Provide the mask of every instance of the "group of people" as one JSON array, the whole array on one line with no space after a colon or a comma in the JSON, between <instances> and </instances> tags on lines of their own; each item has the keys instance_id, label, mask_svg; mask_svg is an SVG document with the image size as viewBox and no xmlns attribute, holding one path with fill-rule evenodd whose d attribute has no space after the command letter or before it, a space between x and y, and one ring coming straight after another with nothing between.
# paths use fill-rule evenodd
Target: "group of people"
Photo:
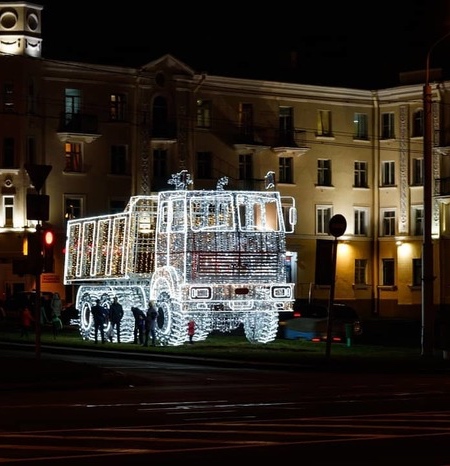
<instances>
[{"instance_id":1,"label":"group of people","mask_svg":"<svg viewBox=\"0 0 450 466\"><path fill-rule=\"evenodd\" d=\"M50 300L44 296L41 298L40 315L40 325L50 324L52 327L53 337L56 338L59 333L63 328L61 317L63 306L59 293L55 292ZM29 304L25 304L19 309L20 317L21 337L28 337L33 325L35 318L33 312L34 311Z\"/></svg>"},{"instance_id":2,"label":"group of people","mask_svg":"<svg viewBox=\"0 0 450 466\"><path fill-rule=\"evenodd\" d=\"M106 337L112 343L114 334L116 335L117 343L121 343L121 324L124 313L123 306L118 302L118 298L114 297L109 309L101 305L100 299L97 299L95 304L91 310L94 326L95 343L98 343L100 337L102 343L106 343ZM134 335L134 344L140 343L144 346L149 346L150 340L152 346L156 346L156 334L157 312L152 302L149 302L149 306L146 313L137 307L131 307L135 320ZM105 325L110 322L110 329L108 337L105 333Z\"/></svg>"},{"instance_id":3,"label":"group of people","mask_svg":"<svg viewBox=\"0 0 450 466\"><path fill-rule=\"evenodd\" d=\"M96 299L96 303L91 309L94 326L95 343L98 343L100 337L102 343L106 343L107 337L111 343L115 332L117 343L121 343L121 322L124 315L123 306L118 302L118 298L115 296L109 308L101 305L100 299ZM135 322L134 329L134 344L139 344L143 346L156 346L158 312L153 302L149 301L146 312L137 307L132 307L131 310L133 314ZM189 342L193 343L196 325L193 319L190 319L188 325L188 332ZM110 323L110 332L108 336L105 333L105 327L108 322Z\"/></svg>"},{"instance_id":4,"label":"group of people","mask_svg":"<svg viewBox=\"0 0 450 466\"><path fill-rule=\"evenodd\" d=\"M151 338L151 345L156 347L156 336L157 318L158 314L154 304L150 301L147 311L145 312L137 307L132 307L131 309L135 320L134 333L134 343L144 346L148 346Z\"/></svg>"}]
</instances>

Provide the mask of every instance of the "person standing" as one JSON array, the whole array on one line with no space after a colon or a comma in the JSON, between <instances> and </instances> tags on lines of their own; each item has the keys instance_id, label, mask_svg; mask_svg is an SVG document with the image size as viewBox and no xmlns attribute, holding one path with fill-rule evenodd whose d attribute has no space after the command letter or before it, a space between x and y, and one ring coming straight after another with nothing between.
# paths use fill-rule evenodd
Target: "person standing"
<instances>
[{"instance_id":1,"label":"person standing","mask_svg":"<svg viewBox=\"0 0 450 466\"><path fill-rule=\"evenodd\" d=\"M195 329L196 327L195 322L191 317L188 322L188 331L189 343L192 344L193 344L193 338L195 334Z\"/></svg>"},{"instance_id":2,"label":"person standing","mask_svg":"<svg viewBox=\"0 0 450 466\"><path fill-rule=\"evenodd\" d=\"M29 333L31 329L32 323L34 320L33 316L28 306L25 306L21 311L20 315L21 327L21 332L20 336L28 338L29 337Z\"/></svg>"},{"instance_id":3,"label":"person standing","mask_svg":"<svg viewBox=\"0 0 450 466\"><path fill-rule=\"evenodd\" d=\"M143 346L148 346L150 337L152 342L152 346L156 346L156 332L157 316L157 312L152 302L150 300L149 305L146 313L145 322L145 338Z\"/></svg>"},{"instance_id":4,"label":"person standing","mask_svg":"<svg viewBox=\"0 0 450 466\"><path fill-rule=\"evenodd\" d=\"M52 297L50 302L51 314L51 315L55 314L57 317L61 318L62 309L63 305L62 306L62 301L58 292L55 292ZM48 320L48 315L47 318Z\"/></svg>"},{"instance_id":5,"label":"person standing","mask_svg":"<svg viewBox=\"0 0 450 466\"><path fill-rule=\"evenodd\" d=\"M53 314L52 317L51 321L53 333L54 340L56 338L61 330L62 330L63 326L61 319L55 314Z\"/></svg>"},{"instance_id":6,"label":"person standing","mask_svg":"<svg viewBox=\"0 0 450 466\"><path fill-rule=\"evenodd\" d=\"M146 315L142 310L137 307L132 307L131 310L133 314L135 320L134 331L134 344L144 344L145 319Z\"/></svg>"},{"instance_id":7,"label":"person standing","mask_svg":"<svg viewBox=\"0 0 450 466\"><path fill-rule=\"evenodd\" d=\"M96 345L98 342L98 334L100 331L101 340L104 345L105 341L105 335L104 326L106 321L107 311L100 303L100 299L97 299L95 305L91 309L91 311L94 323L95 341Z\"/></svg>"},{"instance_id":8,"label":"person standing","mask_svg":"<svg viewBox=\"0 0 450 466\"><path fill-rule=\"evenodd\" d=\"M114 328L116 331L117 343L120 343L120 339L121 323L124 313L122 305L118 301L117 296L115 296L109 310L109 319L111 324L109 338L110 342L114 341L113 340Z\"/></svg>"}]
</instances>

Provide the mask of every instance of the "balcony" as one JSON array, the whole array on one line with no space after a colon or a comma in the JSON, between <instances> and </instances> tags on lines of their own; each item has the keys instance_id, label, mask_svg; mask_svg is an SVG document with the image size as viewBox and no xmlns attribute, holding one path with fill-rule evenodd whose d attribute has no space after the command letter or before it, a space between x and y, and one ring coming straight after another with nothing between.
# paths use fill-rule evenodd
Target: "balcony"
<instances>
[{"instance_id":1,"label":"balcony","mask_svg":"<svg viewBox=\"0 0 450 466\"><path fill-rule=\"evenodd\" d=\"M173 143L177 142L177 127L175 122L166 122L162 123L154 124L151 131L151 138L153 142L160 142Z\"/></svg>"},{"instance_id":2,"label":"balcony","mask_svg":"<svg viewBox=\"0 0 450 466\"><path fill-rule=\"evenodd\" d=\"M100 135L98 131L98 116L91 114L73 113L62 113L60 116L57 132L59 139L63 142L82 142L89 143L97 139Z\"/></svg>"},{"instance_id":3,"label":"balcony","mask_svg":"<svg viewBox=\"0 0 450 466\"><path fill-rule=\"evenodd\" d=\"M302 130L282 131L273 128L261 127L255 127L250 130L241 128L234 138L234 147L239 150L260 150L270 148L278 153L283 152L294 152L299 155L304 153L309 149L306 145L306 131Z\"/></svg>"},{"instance_id":4,"label":"balcony","mask_svg":"<svg viewBox=\"0 0 450 466\"><path fill-rule=\"evenodd\" d=\"M446 177L444 178L436 178L435 181L435 196L442 197L450 197L450 177Z\"/></svg>"}]
</instances>

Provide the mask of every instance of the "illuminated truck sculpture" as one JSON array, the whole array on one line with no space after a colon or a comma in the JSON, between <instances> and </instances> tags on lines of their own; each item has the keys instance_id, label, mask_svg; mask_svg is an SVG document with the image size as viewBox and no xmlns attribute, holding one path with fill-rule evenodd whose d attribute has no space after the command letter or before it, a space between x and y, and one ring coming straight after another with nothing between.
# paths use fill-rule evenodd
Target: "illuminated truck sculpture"
<instances>
[{"instance_id":1,"label":"illuminated truck sculpture","mask_svg":"<svg viewBox=\"0 0 450 466\"><path fill-rule=\"evenodd\" d=\"M78 286L75 305L78 311L80 331L84 339L95 339L91 311L97 297L107 309L116 295L125 312L121 328L121 342L133 341L134 318L130 308L137 307L145 311L150 300L154 300L158 311L157 339L160 345L182 345L188 338L188 322L192 317L196 324L195 341L205 340L212 331L229 332L242 325L248 341L264 343L274 340L277 333L279 312L292 310L294 284L287 282L286 265L286 232L292 232L296 219L294 199L290 197L282 198L278 191L225 191L224 186L228 181L225 177L218 181L217 190L192 190L187 187L192 183L189 174L184 171L173 176L169 183L174 185L174 189L153 195L132 196L124 212L89 218L72 219L68 221L64 276L64 284ZM266 186L273 188L273 183L267 181L272 175L266 176Z\"/></svg>"}]
</instances>

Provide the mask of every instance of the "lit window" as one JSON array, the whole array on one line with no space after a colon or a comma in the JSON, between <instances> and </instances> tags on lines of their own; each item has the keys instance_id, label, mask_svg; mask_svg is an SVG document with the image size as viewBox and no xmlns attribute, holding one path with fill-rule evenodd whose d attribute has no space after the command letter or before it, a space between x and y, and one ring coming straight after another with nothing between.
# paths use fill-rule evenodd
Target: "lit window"
<instances>
[{"instance_id":1,"label":"lit window","mask_svg":"<svg viewBox=\"0 0 450 466\"><path fill-rule=\"evenodd\" d=\"M197 102L197 127L204 128L211 128L211 101L206 101L199 99Z\"/></svg>"},{"instance_id":2,"label":"lit window","mask_svg":"<svg viewBox=\"0 0 450 466\"><path fill-rule=\"evenodd\" d=\"M368 263L367 259L355 259L355 270L354 281L356 285L366 285L367 283L367 263Z\"/></svg>"},{"instance_id":3,"label":"lit window","mask_svg":"<svg viewBox=\"0 0 450 466\"><path fill-rule=\"evenodd\" d=\"M381 165L382 171L381 175L382 177L382 185L385 186L395 186L395 162L393 161L385 161L387 162L382 162L382 167Z\"/></svg>"},{"instance_id":4,"label":"lit window","mask_svg":"<svg viewBox=\"0 0 450 466\"><path fill-rule=\"evenodd\" d=\"M331 160L327 159L320 159L318 160L317 185L320 186L331 186Z\"/></svg>"},{"instance_id":5,"label":"lit window","mask_svg":"<svg viewBox=\"0 0 450 466\"><path fill-rule=\"evenodd\" d=\"M381 139L393 139L395 138L394 125L395 121L394 118L394 114L393 112L389 112L387 113L382 113L381 118L382 122L381 123Z\"/></svg>"},{"instance_id":6,"label":"lit window","mask_svg":"<svg viewBox=\"0 0 450 466\"><path fill-rule=\"evenodd\" d=\"M317 136L332 137L331 116L331 111L327 110L318 110L317 117Z\"/></svg>"},{"instance_id":7,"label":"lit window","mask_svg":"<svg viewBox=\"0 0 450 466\"><path fill-rule=\"evenodd\" d=\"M332 216L332 206L316 206L316 234L329 234L329 222Z\"/></svg>"},{"instance_id":8,"label":"lit window","mask_svg":"<svg viewBox=\"0 0 450 466\"><path fill-rule=\"evenodd\" d=\"M368 140L368 116L367 114L359 113L355 113L354 118L354 139Z\"/></svg>"}]
</instances>

